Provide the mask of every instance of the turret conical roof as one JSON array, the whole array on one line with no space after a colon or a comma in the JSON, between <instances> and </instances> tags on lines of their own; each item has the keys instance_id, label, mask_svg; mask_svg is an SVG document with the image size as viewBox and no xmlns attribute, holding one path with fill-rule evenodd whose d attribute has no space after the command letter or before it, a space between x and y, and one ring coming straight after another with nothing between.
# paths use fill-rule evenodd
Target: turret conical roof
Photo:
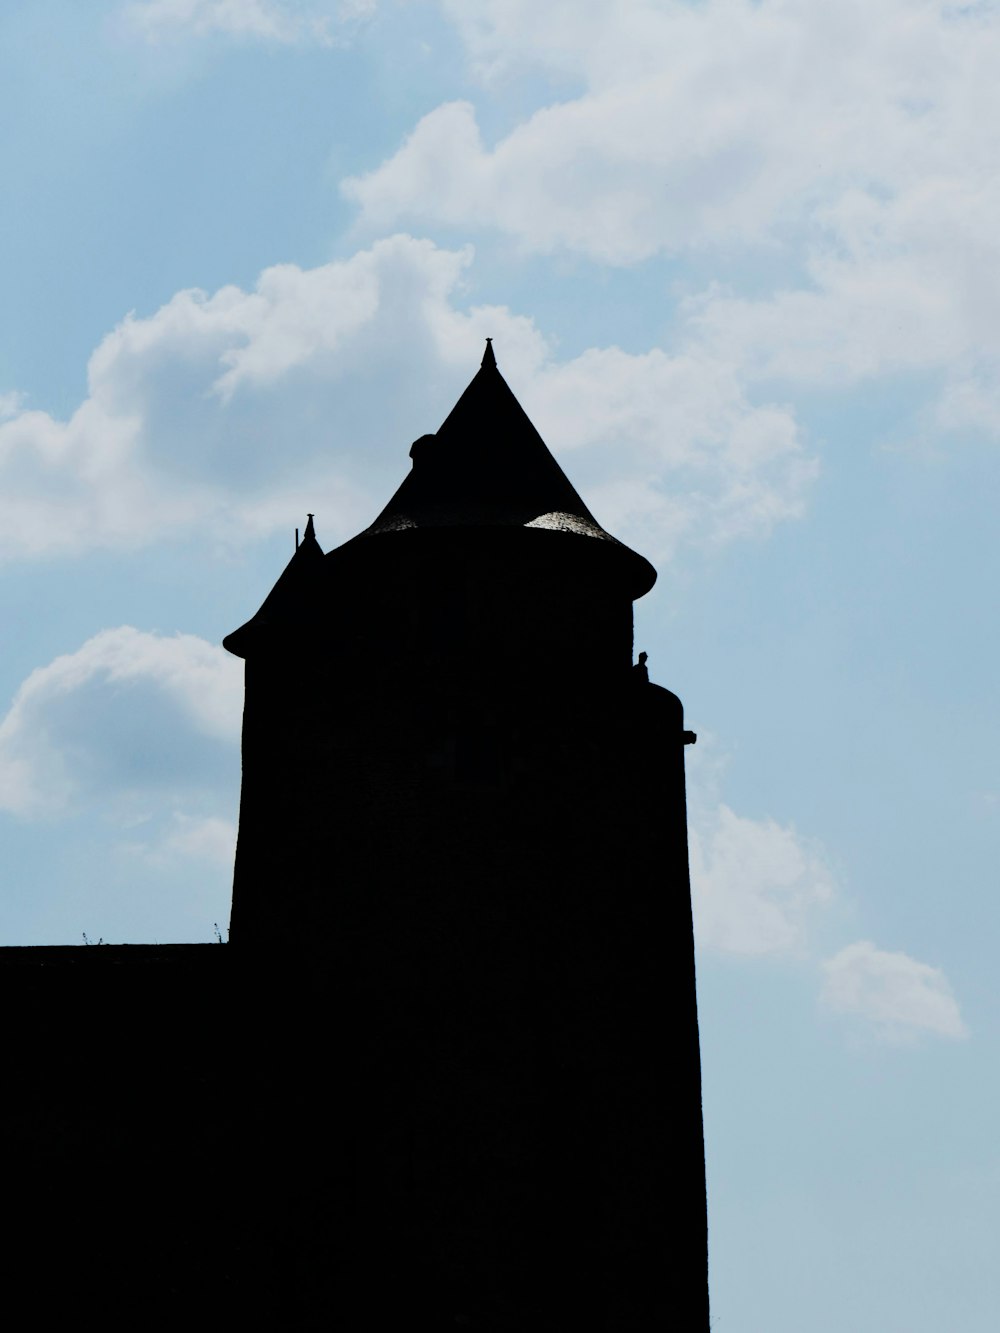
<instances>
[{"instance_id":1,"label":"turret conical roof","mask_svg":"<svg viewBox=\"0 0 1000 1333\"><path fill-rule=\"evenodd\" d=\"M295 551L279 578L254 616L243 625L224 638L223 647L236 656L245 657L248 649L260 634L275 630L282 631L309 612L317 581L323 571L323 553L314 530L314 516L310 512L301 542L297 542Z\"/></svg>"}]
</instances>

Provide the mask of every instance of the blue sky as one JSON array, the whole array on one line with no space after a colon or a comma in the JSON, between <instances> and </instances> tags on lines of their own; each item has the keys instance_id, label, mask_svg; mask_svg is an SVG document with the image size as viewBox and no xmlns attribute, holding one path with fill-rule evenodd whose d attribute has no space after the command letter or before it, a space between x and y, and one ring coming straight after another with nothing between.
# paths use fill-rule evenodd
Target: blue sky
<instances>
[{"instance_id":1,"label":"blue sky","mask_svg":"<svg viewBox=\"0 0 1000 1333\"><path fill-rule=\"evenodd\" d=\"M712 1237L713 1327L732 1333L931 1333L996 1329L1000 1160L995 1143L1000 795L996 617L1000 334L999 6L926 0L705 0L438 0L148 0L132 4L35 0L0 11L0 285L5 297L0 332L0 798L3 943L209 939L226 922L238 797L241 666L218 646L274 583L309 509L327 549L368 524L405 472L410 441L441 423L493 335L501 370L603 525L654 560L661 578L635 615L654 679L680 693L700 743L688 752Z\"/></svg>"}]
</instances>

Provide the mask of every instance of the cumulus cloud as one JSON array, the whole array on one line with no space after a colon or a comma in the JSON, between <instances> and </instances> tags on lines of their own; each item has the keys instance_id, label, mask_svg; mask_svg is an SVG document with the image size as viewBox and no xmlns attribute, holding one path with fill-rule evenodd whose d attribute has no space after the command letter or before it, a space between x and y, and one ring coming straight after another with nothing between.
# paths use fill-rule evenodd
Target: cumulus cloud
<instances>
[{"instance_id":1,"label":"cumulus cloud","mask_svg":"<svg viewBox=\"0 0 1000 1333\"><path fill-rule=\"evenodd\" d=\"M696 938L701 946L737 954L760 955L799 953L806 950L810 926L816 914L834 898L833 878L820 853L789 827L769 819L757 820L737 815L723 802L713 809L697 813L690 830L690 862Z\"/></svg>"},{"instance_id":2,"label":"cumulus cloud","mask_svg":"<svg viewBox=\"0 0 1000 1333\"><path fill-rule=\"evenodd\" d=\"M836 882L821 846L789 825L772 818L753 818L736 813L722 797L729 758L712 735L699 728L698 745L687 752L689 853L695 936L700 947L736 955L764 957L806 955L811 951L813 930L836 898Z\"/></svg>"},{"instance_id":3,"label":"cumulus cloud","mask_svg":"<svg viewBox=\"0 0 1000 1333\"><path fill-rule=\"evenodd\" d=\"M238 781L238 745L242 705L242 665L222 650L192 635L160 636L125 626L100 632L75 651L33 671L18 690L0 726L0 808L23 818L61 815L95 799L114 810L145 818L149 811L231 787ZM176 831L191 840L196 834L186 825ZM214 827L203 834L209 840L219 832Z\"/></svg>"},{"instance_id":4,"label":"cumulus cloud","mask_svg":"<svg viewBox=\"0 0 1000 1333\"><path fill-rule=\"evenodd\" d=\"M369 521L401 478L410 440L440 423L476 367L484 335L492 334L508 379L557 454L572 453L573 478L618 535L662 556L682 537L713 543L768 531L774 523L800 513L815 467L805 455L789 408L752 400L724 364L701 352L630 354L606 346L561 363L535 322L502 306L463 306L463 283L474 254L401 235L383 240L349 258L305 270L289 263L265 269L253 290L181 291L149 318L128 317L101 342L89 361L87 398L65 422L10 398L8 419L0 422L0 559L151 542L171 532L209 528L228 541L250 538L294 522L305 509L319 513L327 541L342 540Z\"/></svg>"},{"instance_id":5,"label":"cumulus cloud","mask_svg":"<svg viewBox=\"0 0 1000 1333\"><path fill-rule=\"evenodd\" d=\"M566 466L587 491L606 525L655 557L666 558L685 539L711 545L768 533L777 522L801 516L818 464L802 450L794 414L785 404L754 403L730 368L717 359L684 349L671 355L657 348L645 354L626 354L617 348L592 349L567 363L541 366L527 384L536 424L555 452L566 453Z\"/></svg>"},{"instance_id":6,"label":"cumulus cloud","mask_svg":"<svg viewBox=\"0 0 1000 1333\"><path fill-rule=\"evenodd\" d=\"M820 1001L832 1013L864 1020L880 1038L894 1042L905 1042L927 1034L953 1039L965 1038L968 1034L949 983L941 970L916 960L904 953L879 950L871 941L859 941L843 949L823 964L824 980Z\"/></svg>"},{"instance_id":7,"label":"cumulus cloud","mask_svg":"<svg viewBox=\"0 0 1000 1333\"><path fill-rule=\"evenodd\" d=\"M448 103L429 113L390 161L346 187L379 224L405 215L477 222L491 218L535 249L564 244L605 260L634 261L657 252L719 240L761 241L804 221L834 222L831 213L861 184L871 202L891 188L894 202L910 187L927 196L956 176L972 184L971 170L996 161L997 147L981 111L997 104L993 72L1000 43L1000 18L992 5L961 13L953 4L921 0L854 0L819 12L809 0L711 0L699 5L628 0L560 0L542 7L523 0L455 0L446 5L480 71L489 75L539 65L582 84L578 94L537 111L490 148L483 144L470 103ZM857 214L841 220L846 235Z\"/></svg>"},{"instance_id":8,"label":"cumulus cloud","mask_svg":"<svg viewBox=\"0 0 1000 1333\"><path fill-rule=\"evenodd\" d=\"M196 816L173 810L166 825L147 840L127 843L126 847L154 866L162 867L177 859L204 862L223 869L231 869L234 861L237 835L237 827L233 821L216 816Z\"/></svg>"},{"instance_id":9,"label":"cumulus cloud","mask_svg":"<svg viewBox=\"0 0 1000 1333\"><path fill-rule=\"evenodd\" d=\"M695 934L699 947L725 954L759 958L794 957L815 959L815 934L824 912L836 902L837 883L821 847L785 823L739 815L717 797L726 762L708 736L707 752L693 762L689 819L690 867ZM826 1012L861 1022L879 1040L903 1044L928 1034L957 1040L968 1035L951 987L942 971L900 952L884 951L865 939L851 944L820 964L820 1005Z\"/></svg>"},{"instance_id":10,"label":"cumulus cloud","mask_svg":"<svg viewBox=\"0 0 1000 1333\"><path fill-rule=\"evenodd\" d=\"M706 352L747 383L769 376L812 383L854 383L874 375L939 371L946 383L932 416L939 428L1000 430L1000 405L994 388L1000 368L1000 334L993 316L1000 293L1000 237L994 224L1000 202L1000 146L992 129L1000 112L1000 10L993 4L959 5L948 0L856 0L819 8L809 0L710 0L697 5L626 0L556 0L542 7L523 0L451 0L446 5L482 78L493 85L539 67L568 90L488 144L471 102L448 102L429 112L386 163L342 185L369 225L379 228L410 222L501 229L529 251L573 250L601 263L634 264L659 254L717 256L732 268L735 256L766 253L773 290L743 294L709 289L691 313Z\"/></svg>"},{"instance_id":11,"label":"cumulus cloud","mask_svg":"<svg viewBox=\"0 0 1000 1333\"><path fill-rule=\"evenodd\" d=\"M154 541L168 533L210 525L226 538L259 535L307 508L323 513L326 531L346 536L349 523L379 507L365 490L382 445L404 459L409 441L426 420L415 387L427 382L434 348L438 376L450 331L441 325L465 323L447 302L469 255L398 237L344 261L306 270L283 264L263 271L254 290L182 291L148 319L129 316L95 349L88 367L88 396L66 422L19 405L0 427L0 558ZM392 374L398 394L388 395L374 387L379 374ZM479 335L472 333L463 347L467 366ZM396 405L415 408L415 418L403 421ZM413 338L406 370L403 343Z\"/></svg>"},{"instance_id":12,"label":"cumulus cloud","mask_svg":"<svg viewBox=\"0 0 1000 1333\"><path fill-rule=\"evenodd\" d=\"M375 10L376 0L341 0L337 3L322 3L318 0L137 0L124 8L127 22L151 41L170 36L219 34L285 43L312 40L327 44L331 43L333 24L364 18Z\"/></svg>"}]
</instances>

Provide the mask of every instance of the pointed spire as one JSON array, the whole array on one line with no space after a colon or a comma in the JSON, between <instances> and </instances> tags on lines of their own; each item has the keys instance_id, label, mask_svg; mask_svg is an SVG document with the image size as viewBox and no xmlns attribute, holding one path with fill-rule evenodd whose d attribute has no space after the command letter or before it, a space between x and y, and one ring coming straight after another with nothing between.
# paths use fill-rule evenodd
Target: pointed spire
<instances>
[{"instance_id":1,"label":"pointed spire","mask_svg":"<svg viewBox=\"0 0 1000 1333\"><path fill-rule=\"evenodd\" d=\"M323 556L323 549L316 538L316 529L312 526L313 515L308 512L305 516L305 530L303 537L296 549L296 555L302 555L310 559L314 556Z\"/></svg>"},{"instance_id":2,"label":"pointed spire","mask_svg":"<svg viewBox=\"0 0 1000 1333\"><path fill-rule=\"evenodd\" d=\"M492 346L492 337L486 337L486 346L481 363L482 368L491 367L495 369L497 366L495 355Z\"/></svg>"},{"instance_id":3,"label":"pointed spire","mask_svg":"<svg viewBox=\"0 0 1000 1333\"><path fill-rule=\"evenodd\" d=\"M307 516L307 523L300 543L296 549L308 555L323 554L315 533L314 522L314 514L310 513Z\"/></svg>"},{"instance_id":4,"label":"pointed spire","mask_svg":"<svg viewBox=\"0 0 1000 1333\"><path fill-rule=\"evenodd\" d=\"M295 550L298 551L300 546L310 545L318 547L313 521L315 515L310 512L307 516L307 524L300 543L299 529L295 528Z\"/></svg>"}]
</instances>

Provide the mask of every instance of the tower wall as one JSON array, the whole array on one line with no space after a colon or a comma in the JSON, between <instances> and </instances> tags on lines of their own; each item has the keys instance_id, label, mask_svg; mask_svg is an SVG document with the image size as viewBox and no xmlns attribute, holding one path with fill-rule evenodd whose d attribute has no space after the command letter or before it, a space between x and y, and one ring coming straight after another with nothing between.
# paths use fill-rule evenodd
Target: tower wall
<instances>
[{"instance_id":1,"label":"tower wall","mask_svg":"<svg viewBox=\"0 0 1000 1333\"><path fill-rule=\"evenodd\" d=\"M705 1204L683 778L683 722L679 701L633 669L631 601L613 557L592 543L549 532L465 532L386 535L328 558L313 615L248 654L243 794L231 940L243 951L279 948L291 962L284 1002L270 1003L262 1023L276 1071L316 1089L302 1114L326 1117L301 1138L325 1148L311 1168L328 1186L300 1203L351 1327L609 1330L669 1327L683 1308L686 1329L704 1328Z\"/></svg>"}]
</instances>

